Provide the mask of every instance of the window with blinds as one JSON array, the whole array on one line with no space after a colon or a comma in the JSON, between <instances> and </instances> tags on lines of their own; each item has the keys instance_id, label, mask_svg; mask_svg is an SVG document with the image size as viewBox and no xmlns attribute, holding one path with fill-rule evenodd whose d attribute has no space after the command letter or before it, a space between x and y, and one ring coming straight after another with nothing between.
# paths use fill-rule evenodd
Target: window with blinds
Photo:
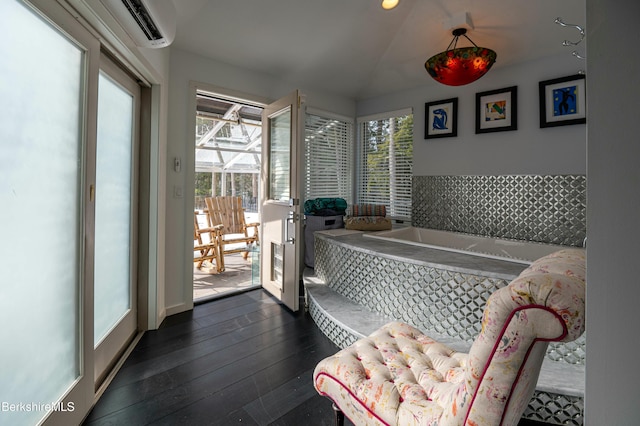
<instances>
[{"instance_id":1,"label":"window with blinds","mask_svg":"<svg viewBox=\"0 0 640 426\"><path fill-rule=\"evenodd\" d=\"M389 216L395 219L411 220L413 116L411 109L376 116L364 117L357 119L360 128L359 151L359 161L357 193L357 203L385 204Z\"/></svg>"},{"instance_id":2,"label":"window with blinds","mask_svg":"<svg viewBox=\"0 0 640 426\"><path fill-rule=\"evenodd\" d=\"M304 196L305 200L323 197L338 198L344 198L349 204L352 200L353 144L353 123L347 119L327 117L320 113L308 113L305 118L305 159Z\"/></svg>"}]
</instances>

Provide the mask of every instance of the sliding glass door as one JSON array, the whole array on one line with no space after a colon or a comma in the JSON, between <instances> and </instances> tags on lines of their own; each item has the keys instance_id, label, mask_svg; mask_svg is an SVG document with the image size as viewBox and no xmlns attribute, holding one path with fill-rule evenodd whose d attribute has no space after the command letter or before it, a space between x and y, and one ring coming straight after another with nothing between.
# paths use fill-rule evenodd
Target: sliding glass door
<instances>
[{"instance_id":1,"label":"sliding glass door","mask_svg":"<svg viewBox=\"0 0 640 426\"><path fill-rule=\"evenodd\" d=\"M80 424L94 402L97 390L137 331L136 241L138 192L137 183L138 116L140 95L137 83L114 64L101 56L99 40L87 30L58 2L47 0L0 0L0 7L0 106L0 275L0 425L59 425Z\"/></svg>"},{"instance_id":2,"label":"sliding glass door","mask_svg":"<svg viewBox=\"0 0 640 426\"><path fill-rule=\"evenodd\" d=\"M84 319L85 247L84 243L85 205L84 191L85 157L85 103L87 92L89 55L86 48L51 24L24 3L14 0L3 0L0 4L0 39L0 105L0 281L0 397L0 424L33 425L54 412L72 412L86 405L85 398L71 395L82 395L89 389L83 368Z\"/></svg>"},{"instance_id":3,"label":"sliding glass door","mask_svg":"<svg viewBox=\"0 0 640 426\"><path fill-rule=\"evenodd\" d=\"M95 380L98 387L114 363L137 331L136 305L135 266L136 245L134 235L136 213L135 206L136 183L135 164L137 149L139 87L136 82L105 57L101 58L101 71L99 77L95 201L94 309Z\"/></svg>"}]
</instances>

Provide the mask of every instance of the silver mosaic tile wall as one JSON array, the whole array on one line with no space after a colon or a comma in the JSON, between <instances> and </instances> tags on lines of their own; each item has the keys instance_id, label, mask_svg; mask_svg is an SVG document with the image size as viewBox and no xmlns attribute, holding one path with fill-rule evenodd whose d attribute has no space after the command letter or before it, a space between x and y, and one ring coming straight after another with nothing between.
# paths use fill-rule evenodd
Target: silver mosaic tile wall
<instances>
[{"instance_id":1,"label":"silver mosaic tile wall","mask_svg":"<svg viewBox=\"0 0 640 426\"><path fill-rule=\"evenodd\" d=\"M330 243L323 239L315 238L316 255L316 276L325 282L334 290L370 310L414 325L422 329L428 329L449 336L472 342L480 331L482 313L487 299L493 291L509 283L504 280L454 272L391 259L366 253Z\"/></svg>"},{"instance_id":2,"label":"silver mosaic tile wall","mask_svg":"<svg viewBox=\"0 0 640 426\"><path fill-rule=\"evenodd\" d=\"M582 397L555 394L547 392L535 391L533 396L523 414L523 417L529 419L549 424L562 425L570 425L579 426L583 424L584 420L584 401Z\"/></svg>"},{"instance_id":3,"label":"silver mosaic tile wall","mask_svg":"<svg viewBox=\"0 0 640 426\"><path fill-rule=\"evenodd\" d=\"M502 175L498 176L413 176L412 223L415 227L461 232L478 235L582 247L586 232L586 175Z\"/></svg>"}]
</instances>

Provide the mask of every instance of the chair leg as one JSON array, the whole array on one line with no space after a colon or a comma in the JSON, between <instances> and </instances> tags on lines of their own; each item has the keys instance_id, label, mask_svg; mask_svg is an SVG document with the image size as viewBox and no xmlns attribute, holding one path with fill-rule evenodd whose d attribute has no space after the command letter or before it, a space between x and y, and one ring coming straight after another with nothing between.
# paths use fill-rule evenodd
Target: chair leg
<instances>
[{"instance_id":1,"label":"chair leg","mask_svg":"<svg viewBox=\"0 0 640 426\"><path fill-rule=\"evenodd\" d=\"M224 250L222 242L222 237L218 236L218 242L217 247L215 252L216 258L216 264L217 272L220 273L224 271L225 271L224 254Z\"/></svg>"},{"instance_id":2,"label":"chair leg","mask_svg":"<svg viewBox=\"0 0 640 426\"><path fill-rule=\"evenodd\" d=\"M341 409L334 404L332 405L335 415L335 422L336 426L344 426L344 421L345 417L343 412L340 410Z\"/></svg>"}]
</instances>

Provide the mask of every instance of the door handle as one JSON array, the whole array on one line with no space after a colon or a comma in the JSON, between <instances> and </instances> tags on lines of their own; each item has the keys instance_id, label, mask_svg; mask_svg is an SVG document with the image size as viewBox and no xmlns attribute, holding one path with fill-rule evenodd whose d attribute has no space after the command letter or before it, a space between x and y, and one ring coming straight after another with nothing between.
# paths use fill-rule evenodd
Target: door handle
<instances>
[{"instance_id":1,"label":"door handle","mask_svg":"<svg viewBox=\"0 0 640 426\"><path fill-rule=\"evenodd\" d=\"M295 244L295 212L289 210L288 216L285 220L284 229L284 242L288 244ZM291 226L294 230L289 230Z\"/></svg>"}]
</instances>

